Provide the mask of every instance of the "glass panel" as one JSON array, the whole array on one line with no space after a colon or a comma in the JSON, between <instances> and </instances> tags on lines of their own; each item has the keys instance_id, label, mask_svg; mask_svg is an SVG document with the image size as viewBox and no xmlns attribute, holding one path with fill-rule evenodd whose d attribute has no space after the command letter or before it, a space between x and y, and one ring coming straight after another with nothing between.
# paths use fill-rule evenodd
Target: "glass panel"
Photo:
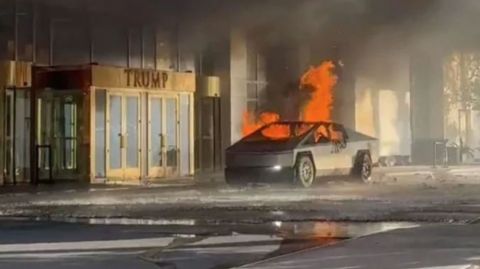
<instances>
[{"instance_id":1,"label":"glass panel","mask_svg":"<svg viewBox=\"0 0 480 269\"><path fill-rule=\"evenodd\" d=\"M166 139L167 161L167 166L172 167L177 167L177 114L176 116L177 106L176 99L172 98L167 98L166 101Z\"/></svg>"},{"instance_id":2,"label":"glass panel","mask_svg":"<svg viewBox=\"0 0 480 269\"><path fill-rule=\"evenodd\" d=\"M126 128L127 150L127 168L134 168L138 167L138 154L139 148L138 137L139 139L138 132L139 127L138 124L139 113L138 108L138 97L127 96L126 120L127 120L126 124L127 130Z\"/></svg>"},{"instance_id":3,"label":"glass panel","mask_svg":"<svg viewBox=\"0 0 480 269\"><path fill-rule=\"evenodd\" d=\"M5 1L0 1L0 11L1 9L0 18L0 23L1 27L0 34L0 58L7 60L13 60L14 58L13 42L14 38L14 28L15 30L14 23L14 1L7 1L3 0Z\"/></svg>"},{"instance_id":4,"label":"glass panel","mask_svg":"<svg viewBox=\"0 0 480 269\"><path fill-rule=\"evenodd\" d=\"M143 68L151 68L151 69L155 68L155 33L153 29L149 27L145 27L143 30L143 52L144 64Z\"/></svg>"},{"instance_id":5,"label":"glass panel","mask_svg":"<svg viewBox=\"0 0 480 269\"><path fill-rule=\"evenodd\" d=\"M52 120L52 107L53 105L52 100L46 97L44 97L38 100L38 106L40 113L40 119L38 128L39 132L39 141L40 139L39 145L44 146L51 146L51 139L53 135ZM47 169L49 166L48 162L49 160L49 154L52 154L46 149L41 149L39 154L39 158L38 162L39 168Z\"/></svg>"},{"instance_id":6,"label":"glass panel","mask_svg":"<svg viewBox=\"0 0 480 269\"><path fill-rule=\"evenodd\" d=\"M65 126L65 107L61 103L61 99L58 97L54 97L52 100L52 111L53 115L52 130L52 139L51 137L52 145L52 152L53 164L54 168L58 168L62 169L66 167L65 160L66 159L65 154L65 141L64 137L65 129L64 124Z\"/></svg>"},{"instance_id":7,"label":"glass panel","mask_svg":"<svg viewBox=\"0 0 480 269\"><path fill-rule=\"evenodd\" d=\"M58 20L51 24L51 30L54 34L54 37L51 43L52 47L52 60L55 65L63 65L83 63L89 62L89 33L85 24L83 24L81 20Z\"/></svg>"},{"instance_id":8,"label":"glass panel","mask_svg":"<svg viewBox=\"0 0 480 269\"><path fill-rule=\"evenodd\" d=\"M17 44L18 60L25 61L32 61L33 37L32 27L33 19L33 11L32 9L33 5L31 1L24 0L20 1L17 0Z\"/></svg>"},{"instance_id":9,"label":"glass panel","mask_svg":"<svg viewBox=\"0 0 480 269\"><path fill-rule=\"evenodd\" d=\"M106 160L105 147L106 132L105 134L106 113L105 108L106 96L106 92L97 90L95 94L95 106L96 104L95 113L95 169L96 177L106 177L106 170L105 164Z\"/></svg>"},{"instance_id":10,"label":"glass panel","mask_svg":"<svg viewBox=\"0 0 480 269\"><path fill-rule=\"evenodd\" d=\"M26 105L23 107L25 110L25 121L24 119L25 133L24 131L25 137L24 149L25 155L25 178L28 178L30 175L30 131L31 121L30 100L30 94L27 92L25 92L25 101Z\"/></svg>"},{"instance_id":11,"label":"glass panel","mask_svg":"<svg viewBox=\"0 0 480 269\"><path fill-rule=\"evenodd\" d=\"M163 164L161 148L162 138L162 98L151 98L150 131L150 151L151 149L150 156L150 167L155 167L162 166Z\"/></svg>"},{"instance_id":12,"label":"glass panel","mask_svg":"<svg viewBox=\"0 0 480 269\"><path fill-rule=\"evenodd\" d=\"M180 171L181 175L188 175L190 172L190 112L190 96L186 94L180 94L180 110L179 112L180 120Z\"/></svg>"},{"instance_id":13,"label":"glass panel","mask_svg":"<svg viewBox=\"0 0 480 269\"><path fill-rule=\"evenodd\" d=\"M93 49L93 61L103 65L127 66L128 62L127 58L128 52L127 38L128 33L124 27L116 23L109 22L108 19L101 16L96 16L93 23L96 27L92 27Z\"/></svg>"},{"instance_id":14,"label":"glass panel","mask_svg":"<svg viewBox=\"0 0 480 269\"><path fill-rule=\"evenodd\" d=\"M12 102L13 96L10 92L6 97L6 105L5 110L6 110L8 114L5 120L6 120L6 133L7 137L11 137L12 129L11 127L12 123L11 117L12 113Z\"/></svg>"},{"instance_id":15,"label":"glass panel","mask_svg":"<svg viewBox=\"0 0 480 269\"><path fill-rule=\"evenodd\" d=\"M6 113L5 119L6 145L5 166L7 174L8 177L12 176L12 171L13 159L12 161L13 147L12 137L13 129L12 123L13 111L13 101L12 103L13 96L12 92L9 91L6 96L6 100L5 109Z\"/></svg>"},{"instance_id":16,"label":"glass panel","mask_svg":"<svg viewBox=\"0 0 480 269\"><path fill-rule=\"evenodd\" d=\"M66 169L76 169L76 150L77 130L76 126L77 120L77 107L75 103L65 103L64 106L64 127L65 161L64 159Z\"/></svg>"},{"instance_id":17,"label":"glass panel","mask_svg":"<svg viewBox=\"0 0 480 269\"><path fill-rule=\"evenodd\" d=\"M157 34L156 38L157 42L156 41L157 47L156 55L157 61L157 68L161 70L171 70L176 68L176 51L175 47L176 41L176 34L174 34L174 31L170 31L165 29L157 29ZM166 26L162 28L167 28Z\"/></svg>"},{"instance_id":18,"label":"glass panel","mask_svg":"<svg viewBox=\"0 0 480 269\"><path fill-rule=\"evenodd\" d=\"M256 114L257 113L258 103L255 99L254 101L247 101L247 111L252 114Z\"/></svg>"},{"instance_id":19,"label":"glass panel","mask_svg":"<svg viewBox=\"0 0 480 269\"><path fill-rule=\"evenodd\" d=\"M141 29L137 28L130 28L129 35L130 48L129 59L129 67L134 68L141 68L142 62L142 40Z\"/></svg>"},{"instance_id":20,"label":"glass panel","mask_svg":"<svg viewBox=\"0 0 480 269\"><path fill-rule=\"evenodd\" d=\"M110 123L109 138L110 138L109 145L110 150L109 155L110 160L109 163L111 169L121 169L121 145L122 123L122 98L119 96L110 96L109 112L110 116L110 120L109 125Z\"/></svg>"},{"instance_id":21,"label":"glass panel","mask_svg":"<svg viewBox=\"0 0 480 269\"><path fill-rule=\"evenodd\" d=\"M247 99L249 100L253 99L256 100L258 97L257 84L254 82L248 82L247 85Z\"/></svg>"},{"instance_id":22,"label":"glass panel","mask_svg":"<svg viewBox=\"0 0 480 269\"><path fill-rule=\"evenodd\" d=\"M21 179L25 179L28 165L29 150L29 126L28 122L29 114L29 105L27 92L22 90L18 90L16 96L17 98L15 107L16 111L15 126L15 150L16 166L15 170L17 174L21 176Z\"/></svg>"}]
</instances>

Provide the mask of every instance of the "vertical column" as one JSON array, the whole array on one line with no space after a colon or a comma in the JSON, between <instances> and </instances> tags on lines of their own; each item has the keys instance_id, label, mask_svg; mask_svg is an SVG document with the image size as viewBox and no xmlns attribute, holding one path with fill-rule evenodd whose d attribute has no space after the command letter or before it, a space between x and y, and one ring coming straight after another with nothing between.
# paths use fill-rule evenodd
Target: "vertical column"
<instances>
[{"instance_id":1,"label":"vertical column","mask_svg":"<svg viewBox=\"0 0 480 269\"><path fill-rule=\"evenodd\" d=\"M443 104L444 106L443 86L442 57L435 57L430 55L422 56L417 55L412 57L411 68L411 117L412 139L412 160L416 163L433 163L433 140L444 138L444 113Z\"/></svg>"},{"instance_id":2,"label":"vertical column","mask_svg":"<svg viewBox=\"0 0 480 269\"><path fill-rule=\"evenodd\" d=\"M87 108L89 112L89 121L85 123L89 130L88 129L89 138L85 140L88 142L89 165L89 170L87 173L88 179L90 183L94 183L96 171L96 150L95 152L96 146L96 116L95 112L96 108L96 94L95 87L90 86L88 90L89 94L89 101L90 99L89 105Z\"/></svg>"},{"instance_id":3,"label":"vertical column","mask_svg":"<svg viewBox=\"0 0 480 269\"><path fill-rule=\"evenodd\" d=\"M30 183L34 184L38 184L37 178L38 176L38 156L36 153L36 147L37 143L36 139L37 129L37 105L36 107L37 101L36 92L37 92L36 88L38 85L38 67L32 66L32 86L30 92L30 170L31 168L30 175Z\"/></svg>"},{"instance_id":4,"label":"vertical column","mask_svg":"<svg viewBox=\"0 0 480 269\"><path fill-rule=\"evenodd\" d=\"M229 98L230 104L230 125L231 127L230 142L233 143L239 140L242 136L242 128L243 114L246 110L247 88L247 46L245 33L240 30L236 29L231 31L230 50L230 94Z\"/></svg>"},{"instance_id":5,"label":"vertical column","mask_svg":"<svg viewBox=\"0 0 480 269\"><path fill-rule=\"evenodd\" d=\"M441 60L435 61L428 57L415 57L415 60L412 59L411 71L412 71L411 91L412 133L414 140L423 139L432 139L443 138L443 104L442 71Z\"/></svg>"}]
</instances>

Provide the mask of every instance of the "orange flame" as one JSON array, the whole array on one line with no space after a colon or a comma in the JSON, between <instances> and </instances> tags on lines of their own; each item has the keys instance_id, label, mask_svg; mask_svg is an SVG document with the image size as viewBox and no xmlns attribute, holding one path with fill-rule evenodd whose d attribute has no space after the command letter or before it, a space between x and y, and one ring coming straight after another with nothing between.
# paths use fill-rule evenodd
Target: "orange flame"
<instances>
[{"instance_id":1,"label":"orange flame","mask_svg":"<svg viewBox=\"0 0 480 269\"><path fill-rule=\"evenodd\" d=\"M311 98L303 109L302 118L303 121L312 122L317 122L322 121L327 122L331 122L331 113L333 101L333 89L337 82L337 77L333 72L335 67L331 60L323 63L317 67L311 67L302 77L300 81L300 89L306 90L307 89L312 91Z\"/></svg>"},{"instance_id":2,"label":"orange flame","mask_svg":"<svg viewBox=\"0 0 480 269\"><path fill-rule=\"evenodd\" d=\"M255 116L248 112L245 112L243 116L243 135L246 136L254 132L264 126L271 123L276 122L280 120L280 115L276 113L272 112L265 112L261 114L260 115L258 120L255 119Z\"/></svg>"},{"instance_id":3,"label":"orange flame","mask_svg":"<svg viewBox=\"0 0 480 269\"><path fill-rule=\"evenodd\" d=\"M269 138L269 139L276 140L284 139L290 137L291 135L290 129L288 125L274 124L270 126L269 126L263 130L262 131L262 135Z\"/></svg>"},{"instance_id":4,"label":"orange flame","mask_svg":"<svg viewBox=\"0 0 480 269\"><path fill-rule=\"evenodd\" d=\"M331 112L333 101L333 89L337 82L337 76L333 73L335 66L332 61L325 61L317 67L312 67L300 78L300 90L311 90L311 98L303 108L300 120L310 122L318 122L320 121L331 122ZM264 112L256 119L250 112L245 112L243 119L243 135L246 136L254 132L260 128L266 125L280 120L280 114L273 112ZM285 138L290 136L290 130L284 126L278 125L271 125L273 126L262 131L263 135L272 139L278 139Z\"/></svg>"}]
</instances>

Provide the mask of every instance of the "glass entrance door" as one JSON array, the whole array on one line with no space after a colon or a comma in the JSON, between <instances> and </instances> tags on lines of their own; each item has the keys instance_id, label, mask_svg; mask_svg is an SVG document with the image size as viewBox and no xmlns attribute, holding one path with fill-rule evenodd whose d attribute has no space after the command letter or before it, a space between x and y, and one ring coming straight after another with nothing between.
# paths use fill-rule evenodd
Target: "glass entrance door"
<instances>
[{"instance_id":1,"label":"glass entrance door","mask_svg":"<svg viewBox=\"0 0 480 269\"><path fill-rule=\"evenodd\" d=\"M148 176L152 178L170 177L178 175L178 120L178 98L174 96L164 96L150 95L148 105Z\"/></svg>"},{"instance_id":2,"label":"glass entrance door","mask_svg":"<svg viewBox=\"0 0 480 269\"><path fill-rule=\"evenodd\" d=\"M40 178L45 179L51 175L56 179L67 180L83 180L85 175L85 167L83 166L85 154L83 152L81 143L82 139L81 131L85 118L83 115L83 94L79 91L74 90L70 91L65 90L56 92L52 91L44 91L37 100L37 129L38 165Z\"/></svg>"},{"instance_id":3,"label":"glass entrance door","mask_svg":"<svg viewBox=\"0 0 480 269\"><path fill-rule=\"evenodd\" d=\"M140 104L139 106L140 99L138 94L109 94L107 101L107 140L107 177L112 179L121 180L138 180L140 176Z\"/></svg>"}]
</instances>

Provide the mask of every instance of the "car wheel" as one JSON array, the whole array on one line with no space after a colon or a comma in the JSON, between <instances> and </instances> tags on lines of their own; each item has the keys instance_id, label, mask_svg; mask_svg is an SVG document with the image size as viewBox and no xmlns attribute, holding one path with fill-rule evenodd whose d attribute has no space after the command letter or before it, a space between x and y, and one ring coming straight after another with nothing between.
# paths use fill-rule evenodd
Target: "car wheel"
<instances>
[{"instance_id":1,"label":"car wheel","mask_svg":"<svg viewBox=\"0 0 480 269\"><path fill-rule=\"evenodd\" d=\"M306 188L310 187L313 183L315 178L315 168L312 159L308 156L301 156L297 161L297 163L295 167L295 173L296 177L295 179L295 183L300 186Z\"/></svg>"},{"instance_id":2,"label":"car wheel","mask_svg":"<svg viewBox=\"0 0 480 269\"><path fill-rule=\"evenodd\" d=\"M371 159L369 154L368 153L364 153L359 156L356 167L356 174L362 181L366 182L370 181L372 173L372 167L373 167Z\"/></svg>"}]
</instances>

